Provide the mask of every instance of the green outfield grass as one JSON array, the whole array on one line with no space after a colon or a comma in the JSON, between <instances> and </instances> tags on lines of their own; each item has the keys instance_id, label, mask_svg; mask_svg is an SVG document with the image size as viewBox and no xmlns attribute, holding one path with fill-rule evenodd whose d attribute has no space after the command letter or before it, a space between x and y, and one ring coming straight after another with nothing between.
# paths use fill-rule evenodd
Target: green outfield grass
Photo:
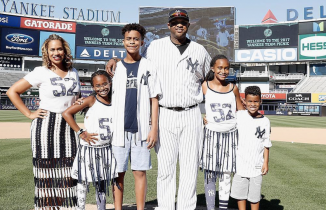
<instances>
[{"instance_id":1,"label":"green outfield grass","mask_svg":"<svg viewBox=\"0 0 326 210\"><path fill-rule=\"evenodd\" d=\"M322 117L300 116L289 116L269 115L265 115L270 119L271 123L271 127L294 127L315 128L326 128L326 117ZM30 122L32 121L22 115L19 111L15 110L0 110L0 122ZM77 120L78 124L83 122L83 116L79 114L76 115Z\"/></svg>"},{"instance_id":2,"label":"green outfield grass","mask_svg":"<svg viewBox=\"0 0 326 210\"><path fill-rule=\"evenodd\" d=\"M270 171L263 181L261 209L268 210L273 210L324 209L326 205L326 179L324 178L326 173L326 145L298 144L294 144L283 142L273 142L273 146L270 153ZM33 202L34 192L30 143L29 139L17 139L15 140L0 140L0 159L0 209L9 210L18 210L33 209ZM147 202L156 204L156 188L157 162L155 153L152 150L152 159L153 169L148 172L148 185ZM132 172L128 171L125 180L125 196L124 203L135 203ZM199 171L197 185L198 206L205 206L204 185L204 180L203 173ZM90 192L87 197L87 203L96 203L94 195L94 188L90 187ZM236 208L236 201L231 198L229 208ZM112 204L112 196L111 193L107 202Z\"/></svg>"},{"instance_id":3,"label":"green outfield grass","mask_svg":"<svg viewBox=\"0 0 326 210\"><path fill-rule=\"evenodd\" d=\"M270 115L266 115L270 120L272 128L273 127L293 127L312 128L326 128L326 117L306 116L288 116Z\"/></svg>"},{"instance_id":4,"label":"green outfield grass","mask_svg":"<svg viewBox=\"0 0 326 210\"><path fill-rule=\"evenodd\" d=\"M0 122L31 122L31 120L26 117L20 112L17 110L0 110ZM77 114L76 115L77 121L78 123L82 123L83 121L83 115Z\"/></svg>"}]
</instances>

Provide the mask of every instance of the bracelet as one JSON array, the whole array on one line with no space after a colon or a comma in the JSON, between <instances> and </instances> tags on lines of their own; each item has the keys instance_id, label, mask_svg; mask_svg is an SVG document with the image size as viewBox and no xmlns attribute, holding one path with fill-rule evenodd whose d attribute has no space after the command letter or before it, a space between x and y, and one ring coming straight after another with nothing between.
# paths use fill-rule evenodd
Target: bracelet
<instances>
[{"instance_id":1,"label":"bracelet","mask_svg":"<svg viewBox=\"0 0 326 210\"><path fill-rule=\"evenodd\" d=\"M117 58L113 57L114 58L110 58L112 59L117 63L118 62Z\"/></svg>"},{"instance_id":2,"label":"bracelet","mask_svg":"<svg viewBox=\"0 0 326 210\"><path fill-rule=\"evenodd\" d=\"M87 132L86 131L82 133L81 133L79 137L83 140L86 141L85 139L87 136Z\"/></svg>"},{"instance_id":3,"label":"bracelet","mask_svg":"<svg viewBox=\"0 0 326 210\"><path fill-rule=\"evenodd\" d=\"M80 129L77 133L78 138L80 135L81 134L85 131L82 129Z\"/></svg>"}]
</instances>

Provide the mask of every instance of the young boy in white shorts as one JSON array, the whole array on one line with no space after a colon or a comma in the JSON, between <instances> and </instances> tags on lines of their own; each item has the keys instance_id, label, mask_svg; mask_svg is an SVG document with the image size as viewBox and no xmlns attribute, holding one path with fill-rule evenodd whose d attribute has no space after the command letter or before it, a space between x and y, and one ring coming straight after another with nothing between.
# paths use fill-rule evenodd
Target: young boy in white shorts
<instances>
[{"instance_id":1,"label":"young boy in white shorts","mask_svg":"<svg viewBox=\"0 0 326 210\"><path fill-rule=\"evenodd\" d=\"M262 176L268 174L269 149L272 145L270 139L270 122L268 118L258 112L261 102L261 92L259 87L255 86L250 86L245 89L245 99L247 110L241 110L237 112L237 122L239 138L236 163L236 173L234 176L231 191L231 197L232 197L238 200L238 206L239 210L246 210L246 200L250 201L252 210L259 210L259 204L261 197Z\"/></svg>"}]
</instances>

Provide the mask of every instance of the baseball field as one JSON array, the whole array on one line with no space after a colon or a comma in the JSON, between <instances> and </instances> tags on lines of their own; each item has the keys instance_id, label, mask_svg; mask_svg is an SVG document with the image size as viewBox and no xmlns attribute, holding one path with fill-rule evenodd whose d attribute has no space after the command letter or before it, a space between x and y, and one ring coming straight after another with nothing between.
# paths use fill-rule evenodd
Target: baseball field
<instances>
[{"instance_id":1,"label":"baseball field","mask_svg":"<svg viewBox=\"0 0 326 210\"><path fill-rule=\"evenodd\" d=\"M326 117L318 117L280 116L266 116L271 120L272 132L271 137L273 145L270 151L270 156L269 173L264 177L262 191L261 209L272 210L325 209L326 203L326 181L325 177L326 171ZM28 210L33 209L34 189L32 167L32 160L29 135L29 130L30 120L21 115L18 111L0 111L0 209L7 210ZM152 150L152 161L153 169L147 172L148 181L147 202L147 209L153 209L157 202L156 197L156 188L157 162L155 152ZM130 172L126 174L125 183L125 192L124 203L126 203L125 209L136 209L134 205L135 197L132 174ZM203 172L199 172L197 183L197 203L198 209L205 209L204 180ZM91 185L87 199L87 203L92 204L96 203L94 195L94 189ZM230 209L237 209L236 201L231 198L229 206ZM112 205L112 193L108 197L107 203ZM94 205L88 205L87 209L96 209ZM82 116L77 116L78 122L82 122ZM111 205L107 205L107 209L113 209ZM218 203L218 191L215 202Z\"/></svg>"}]
</instances>

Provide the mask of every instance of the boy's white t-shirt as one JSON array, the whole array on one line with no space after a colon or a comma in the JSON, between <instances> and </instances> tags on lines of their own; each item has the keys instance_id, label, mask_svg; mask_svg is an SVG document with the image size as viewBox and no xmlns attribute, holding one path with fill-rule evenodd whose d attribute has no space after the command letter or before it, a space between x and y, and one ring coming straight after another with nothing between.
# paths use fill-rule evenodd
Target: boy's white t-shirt
<instances>
[{"instance_id":1,"label":"boy's white t-shirt","mask_svg":"<svg viewBox=\"0 0 326 210\"><path fill-rule=\"evenodd\" d=\"M40 106L38 108L46 110L56 113L61 113L69 107L76 101L79 96L80 90L80 83L78 73L74 68L68 72L66 76L62 78L56 74L51 70L43 66L37 67L31 72L24 77L32 86L39 89Z\"/></svg>"},{"instance_id":2,"label":"boy's white t-shirt","mask_svg":"<svg viewBox=\"0 0 326 210\"><path fill-rule=\"evenodd\" d=\"M247 110L241 110L237 112L237 124L239 136L239 140L236 159L236 173L243 177L255 177L262 174L261 170L263 165L264 160L263 156L265 147L268 148L272 146L270 139L270 122L268 118L264 116L260 118L254 118L249 114Z\"/></svg>"}]
</instances>

